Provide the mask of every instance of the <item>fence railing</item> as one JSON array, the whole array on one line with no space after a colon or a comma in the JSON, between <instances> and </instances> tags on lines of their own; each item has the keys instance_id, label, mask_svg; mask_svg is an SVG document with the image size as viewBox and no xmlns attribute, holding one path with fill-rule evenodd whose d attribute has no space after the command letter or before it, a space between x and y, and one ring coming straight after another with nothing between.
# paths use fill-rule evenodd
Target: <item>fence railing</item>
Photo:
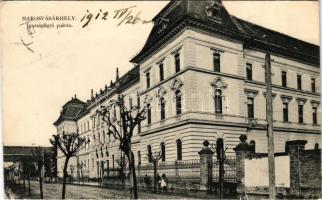
<instances>
[{"instance_id":1,"label":"fence railing","mask_svg":"<svg viewBox=\"0 0 322 200\"><path fill-rule=\"evenodd\" d=\"M164 173L168 179L171 180L175 179L176 180L181 179L200 180L200 162L199 158L194 160L189 160L170 162L159 162L157 166L157 175L158 173L161 177ZM224 161L224 182L236 182L236 158L232 156L227 156ZM127 166L122 169L118 167L119 168L104 169L104 179L119 179L128 177L128 170ZM138 179L142 179L146 175L152 178L154 177L154 167L152 163L149 163L144 165L136 166L136 174ZM217 159L214 158L212 168L212 177L213 182L219 182L219 164Z\"/></svg>"}]
</instances>

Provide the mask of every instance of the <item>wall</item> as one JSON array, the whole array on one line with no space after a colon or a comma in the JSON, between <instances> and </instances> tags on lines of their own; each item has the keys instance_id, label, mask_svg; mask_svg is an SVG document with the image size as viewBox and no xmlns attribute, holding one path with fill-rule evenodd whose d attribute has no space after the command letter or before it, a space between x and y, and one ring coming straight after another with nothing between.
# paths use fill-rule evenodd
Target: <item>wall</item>
<instances>
[{"instance_id":1,"label":"wall","mask_svg":"<svg viewBox=\"0 0 322 200\"><path fill-rule=\"evenodd\" d=\"M255 186L264 187L262 186L268 187L269 183L268 178L268 160L269 159L266 157L261 158L245 159L245 186L248 187L257 187ZM284 155L286 156L281 156L275 157L275 163L276 169L275 167L276 186L279 187L290 187L290 159L288 155Z\"/></svg>"}]
</instances>

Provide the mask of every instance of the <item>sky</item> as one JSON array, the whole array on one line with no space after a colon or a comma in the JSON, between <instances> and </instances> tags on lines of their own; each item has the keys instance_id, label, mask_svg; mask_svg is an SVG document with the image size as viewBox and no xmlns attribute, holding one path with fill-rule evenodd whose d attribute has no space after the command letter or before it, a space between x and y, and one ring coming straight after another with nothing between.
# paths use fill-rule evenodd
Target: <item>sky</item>
<instances>
[{"instance_id":1,"label":"sky","mask_svg":"<svg viewBox=\"0 0 322 200\"><path fill-rule=\"evenodd\" d=\"M90 98L90 90L98 91L115 78L115 70L118 66L121 76L134 66L128 61L140 51L145 42L152 27L152 23L122 24L118 26L121 21L111 19L105 20L101 19L106 11L113 16L117 10L133 6L131 10L136 16L137 12L141 18L148 21L154 17L167 3L167 1L134 1L128 2L124 1L68 2L39 1L29 2L22 1L18 2L7 1L9 2L0 2L0 43L2 48L0 52L0 63L2 67L2 87L3 135L4 145L23 145L27 146L36 145L49 146L49 138L57 132L52 123L58 118L62 106L76 94L78 98L84 101ZM274 1L270 2L224 1L224 5L230 14L246 20L315 44L319 44L319 3L312 1ZM54 28L35 28L28 31L22 17L30 17L46 16L47 20L34 21L30 24L54 24ZM75 20L67 21L50 21L57 16L66 16L75 17ZM81 22L82 17L90 13L94 14L91 20L83 29L86 19ZM55 27L61 23L69 24L73 27ZM93 18L100 12L98 19Z\"/></svg>"}]
</instances>

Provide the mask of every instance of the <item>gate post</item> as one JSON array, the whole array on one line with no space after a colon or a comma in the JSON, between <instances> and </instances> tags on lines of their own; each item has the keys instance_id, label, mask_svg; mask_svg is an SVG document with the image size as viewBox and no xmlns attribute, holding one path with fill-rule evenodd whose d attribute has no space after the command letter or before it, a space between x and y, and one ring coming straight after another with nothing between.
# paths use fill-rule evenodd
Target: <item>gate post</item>
<instances>
[{"instance_id":1,"label":"gate post","mask_svg":"<svg viewBox=\"0 0 322 200\"><path fill-rule=\"evenodd\" d=\"M251 154L252 150L252 147L246 142L247 138L248 137L244 134L243 134L239 136L240 142L234 149L236 153L236 173L237 189L237 193L242 194L242 195L245 194L245 168L244 161L247 156Z\"/></svg>"},{"instance_id":2,"label":"gate post","mask_svg":"<svg viewBox=\"0 0 322 200\"><path fill-rule=\"evenodd\" d=\"M209 191L212 180L212 157L214 152L209 148L209 143L206 139L203 143L204 146L202 148L198 153L200 157L200 190L207 191Z\"/></svg>"},{"instance_id":3,"label":"gate post","mask_svg":"<svg viewBox=\"0 0 322 200\"><path fill-rule=\"evenodd\" d=\"M301 196L301 167L303 160L304 149L305 145L308 142L305 140L295 140L293 141L287 141L286 144L286 152L288 152L290 157L290 195L297 197Z\"/></svg>"}]
</instances>

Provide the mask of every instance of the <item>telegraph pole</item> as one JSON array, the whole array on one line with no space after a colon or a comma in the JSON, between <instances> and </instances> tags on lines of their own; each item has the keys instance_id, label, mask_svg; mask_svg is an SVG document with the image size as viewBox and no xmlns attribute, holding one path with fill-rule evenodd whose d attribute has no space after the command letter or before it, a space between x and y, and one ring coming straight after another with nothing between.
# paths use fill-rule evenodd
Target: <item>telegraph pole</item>
<instances>
[{"instance_id":1,"label":"telegraph pole","mask_svg":"<svg viewBox=\"0 0 322 200\"><path fill-rule=\"evenodd\" d=\"M265 57L265 72L266 92L266 111L267 127L268 147L268 162L269 182L269 197L270 199L274 199L276 198L275 177L275 167L274 148L274 144L273 123L273 114L272 97L271 76L271 60L270 55L268 52Z\"/></svg>"}]
</instances>

